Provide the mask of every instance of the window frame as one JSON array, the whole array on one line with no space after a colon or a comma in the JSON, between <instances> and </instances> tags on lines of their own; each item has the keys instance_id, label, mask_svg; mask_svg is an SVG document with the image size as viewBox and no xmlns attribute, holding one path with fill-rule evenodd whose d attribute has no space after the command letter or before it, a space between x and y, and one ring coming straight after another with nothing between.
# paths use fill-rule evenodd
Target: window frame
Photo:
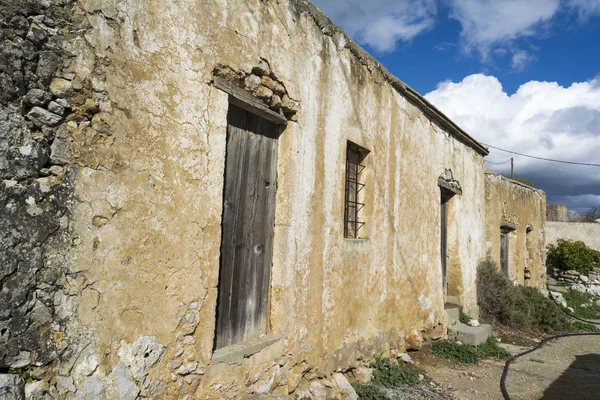
<instances>
[{"instance_id":1,"label":"window frame","mask_svg":"<svg viewBox=\"0 0 600 400\"><path fill-rule=\"evenodd\" d=\"M364 162L370 151L352 142L347 140L346 149L344 186L345 184L344 197L344 223L343 236L347 239L362 239L358 231L366 225L361 212L365 207L364 193L363 189L367 186L364 180L366 166Z\"/></svg>"}]
</instances>

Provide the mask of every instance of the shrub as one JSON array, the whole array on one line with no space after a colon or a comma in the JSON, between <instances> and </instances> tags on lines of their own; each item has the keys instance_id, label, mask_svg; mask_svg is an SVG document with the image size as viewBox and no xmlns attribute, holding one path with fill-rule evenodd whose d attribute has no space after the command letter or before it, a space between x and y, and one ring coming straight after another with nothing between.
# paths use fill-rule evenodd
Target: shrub
<instances>
[{"instance_id":1,"label":"shrub","mask_svg":"<svg viewBox=\"0 0 600 400\"><path fill-rule=\"evenodd\" d=\"M418 376L411 371L402 368L396 364L391 364L387 358L376 358L375 362L370 365L374 368L373 375L373 381L386 387L392 387L402 385L411 386L416 385L419 381Z\"/></svg>"},{"instance_id":2,"label":"shrub","mask_svg":"<svg viewBox=\"0 0 600 400\"><path fill-rule=\"evenodd\" d=\"M554 267L564 271L573 270L586 275L595 266L600 266L600 252L587 247L585 243L581 241L574 241L563 239L558 239L557 245L549 245L547 259L548 263Z\"/></svg>"},{"instance_id":3,"label":"shrub","mask_svg":"<svg viewBox=\"0 0 600 400\"><path fill-rule=\"evenodd\" d=\"M552 300L545 297L535 289L530 287L514 286L507 276L496 268L496 264L489 259L479 264L476 283L477 284L478 302L482 318L490 322L508 326L546 332L558 330L566 330L570 326L567 318L559 307Z\"/></svg>"},{"instance_id":4,"label":"shrub","mask_svg":"<svg viewBox=\"0 0 600 400\"><path fill-rule=\"evenodd\" d=\"M487 340L476 348L478 358L493 358L501 360L507 360L513 356L506 350L498 345L494 337L490 336Z\"/></svg>"}]
</instances>

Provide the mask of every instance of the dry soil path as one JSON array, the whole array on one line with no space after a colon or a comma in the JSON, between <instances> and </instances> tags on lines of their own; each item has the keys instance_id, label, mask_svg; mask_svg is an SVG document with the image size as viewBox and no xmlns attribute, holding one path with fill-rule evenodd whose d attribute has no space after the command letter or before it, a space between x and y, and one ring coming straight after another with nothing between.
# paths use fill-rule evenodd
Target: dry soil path
<instances>
[{"instance_id":1,"label":"dry soil path","mask_svg":"<svg viewBox=\"0 0 600 400\"><path fill-rule=\"evenodd\" d=\"M511 364L506 381L507 390L512 400L555 399L575 400L600 399L600 336L579 336L552 340L539 349L518 359ZM446 391L452 394L454 398L462 400L503 399L500 387L500 382L505 362L492 360L483 360L476 364L463 364L435 358L426 348L414 354L414 358L427 375ZM530 349L518 346L508 346L513 355Z\"/></svg>"}]
</instances>

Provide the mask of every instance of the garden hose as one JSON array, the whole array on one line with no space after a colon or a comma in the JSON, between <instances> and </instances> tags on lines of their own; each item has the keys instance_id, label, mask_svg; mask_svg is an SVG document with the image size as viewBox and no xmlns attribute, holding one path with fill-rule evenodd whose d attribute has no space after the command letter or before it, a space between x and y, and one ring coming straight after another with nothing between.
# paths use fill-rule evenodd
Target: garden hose
<instances>
[{"instance_id":1,"label":"garden hose","mask_svg":"<svg viewBox=\"0 0 600 400\"><path fill-rule=\"evenodd\" d=\"M508 373L510 364L515 360L536 350L537 350L553 339L568 337L583 336L600 336L600 332L593 333L573 333L550 336L542 339L538 345L533 348L519 354L515 355L506 362L503 371L500 382L500 386L502 394L505 400L510 400L510 397L506 388L506 380ZM568 312L556 302L554 298L550 295L554 303L558 305L561 310L570 317L577 320L587 323L596 325L600 325L600 322L589 321L575 316ZM549 293L550 291L548 283L546 283L546 287Z\"/></svg>"}]
</instances>

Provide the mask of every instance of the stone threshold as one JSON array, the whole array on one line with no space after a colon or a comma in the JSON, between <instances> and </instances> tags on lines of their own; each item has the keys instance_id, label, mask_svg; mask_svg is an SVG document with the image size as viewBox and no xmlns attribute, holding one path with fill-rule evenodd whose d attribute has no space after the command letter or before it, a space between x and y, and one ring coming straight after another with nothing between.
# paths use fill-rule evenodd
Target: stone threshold
<instances>
[{"instance_id":1,"label":"stone threshold","mask_svg":"<svg viewBox=\"0 0 600 400\"><path fill-rule=\"evenodd\" d=\"M241 364L245 358L247 358L261 351L265 348L281 340L283 336L276 334L268 334L259 338L250 340L225 347L215 350L212 357L211 362L213 364L225 363L230 364Z\"/></svg>"}]
</instances>

